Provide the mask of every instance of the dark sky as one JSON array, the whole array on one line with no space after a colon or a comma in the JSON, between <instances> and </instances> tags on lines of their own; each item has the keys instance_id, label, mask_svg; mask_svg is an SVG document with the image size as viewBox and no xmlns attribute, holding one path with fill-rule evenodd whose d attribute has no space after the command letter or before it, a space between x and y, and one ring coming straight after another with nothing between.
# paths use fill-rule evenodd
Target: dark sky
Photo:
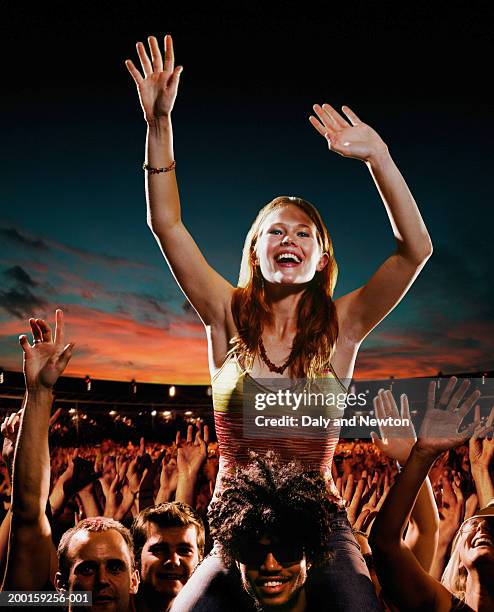
<instances>
[{"instance_id":1,"label":"dark sky","mask_svg":"<svg viewBox=\"0 0 494 612\"><path fill-rule=\"evenodd\" d=\"M211 264L235 284L244 236L258 208L278 194L300 195L319 206L333 237L340 273L336 296L360 286L395 247L384 211L364 164L332 154L307 121L313 103L348 104L382 135L415 196L434 242L435 254L404 301L365 342L357 365L356 376L429 374L438 371L493 369L491 196L493 117L490 87L493 44L491 2L416 2L412 4L363 2L344 3L259 2L213 3L191 10L167 2L51 3L35 8L2 4L2 199L0 270L0 366L15 368L20 364L15 337L25 329L24 316L48 314L58 305L64 306L79 351L70 371L122 379L137 378L170 382L207 381L205 343L201 326L184 303L145 223L142 165L145 128L134 86L122 62L135 54L135 42L149 35L173 34L177 60L184 68L174 115L175 149L184 220Z\"/></svg>"}]
</instances>

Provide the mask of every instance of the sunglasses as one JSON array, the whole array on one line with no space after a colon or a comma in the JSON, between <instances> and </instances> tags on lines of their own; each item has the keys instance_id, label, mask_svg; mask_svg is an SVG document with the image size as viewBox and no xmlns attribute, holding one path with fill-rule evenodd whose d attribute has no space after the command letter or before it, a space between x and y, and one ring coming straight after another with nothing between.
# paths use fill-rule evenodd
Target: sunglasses
<instances>
[{"instance_id":1,"label":"sunglasses","mask_svg":"<svg viewBox=\"0 0 494 612\"><path fill-rule=\"evenodd\" d=\"M494 516L486 516L484 517L479 517L473 518L464 523L460 530L461 533L469 533L475 530L482 524L486 524L488 531L494 534Z\"/></svg>"},{"instance_id":2,"label":"sunglasses","mask_svg":"<svg viewBox=\"0 0 494 612\"><path fill-rule=\"evenodd\" d=\"M243 564L250 566L261 566L270 552L277 562L283 565L291 565L300 562L304 556L304 547L298 544L282 543L273 543L264 545L259 543L252 543L252 544L244 546L238 551L238 561Z\"/></svg>"}]
</instances>

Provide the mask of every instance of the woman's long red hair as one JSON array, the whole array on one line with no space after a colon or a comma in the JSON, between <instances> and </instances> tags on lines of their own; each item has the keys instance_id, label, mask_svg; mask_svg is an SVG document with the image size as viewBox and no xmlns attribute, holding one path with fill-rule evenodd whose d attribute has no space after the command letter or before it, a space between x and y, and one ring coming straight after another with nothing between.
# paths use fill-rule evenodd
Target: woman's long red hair
<instances>
[{"instance_id":1,"label":"woman's long red hair","mask_svg":"<svg viewBox=\"0 0 494 612\"><path fill-rule=\"evenodd\" d=\"M295 205L305 212L314 223L317 229L317 237L323 252L329 256L329 262L323 270L315 273L314 277L308 284L298 306L297 332L292 348L294 356L290 365L290 377L295 378L314 378L328 369L338 335L338 325L336 311L332 297L337 277L337 266L329 233L317 209L310 203L300 198L282 196L276 198L261 209L247 235L244 246L238 284L232 299L232 313L238 332L231 342L233 346L231 352L236 354L241 364L248 370L252 369L254 359L257 352L264 323L270 320L271 314L269 307L265 300L264 283L259 266L256 262L255 248L264 220L274 210L290 205Z\"/></svg>"}]
</instances>

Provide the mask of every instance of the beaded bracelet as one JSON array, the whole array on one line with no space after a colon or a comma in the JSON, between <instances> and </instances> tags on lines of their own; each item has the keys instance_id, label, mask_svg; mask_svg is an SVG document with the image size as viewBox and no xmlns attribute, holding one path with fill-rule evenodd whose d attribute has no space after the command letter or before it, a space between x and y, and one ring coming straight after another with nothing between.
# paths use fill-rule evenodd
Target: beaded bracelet
<instances>
[{"instance_id":1,"label":"beaded bracelet","mask_svg":"<svg viewBox=\"0 0 494 612\"><path fill-rule=\"evenodd\" d=\"M174 170L176 166L176 162L174 159L170 164L169 166L161 168L156 168L151 166L146 162L144 162L142 168L150 174L156 174L165 173Z\"/></svg>"}]
</instances>

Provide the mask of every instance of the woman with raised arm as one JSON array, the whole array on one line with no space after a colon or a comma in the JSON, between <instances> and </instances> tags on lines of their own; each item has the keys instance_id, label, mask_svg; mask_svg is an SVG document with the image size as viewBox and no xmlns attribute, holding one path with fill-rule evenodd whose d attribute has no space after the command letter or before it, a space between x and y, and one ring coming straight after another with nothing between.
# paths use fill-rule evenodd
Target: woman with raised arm
<instances>
[{"instance_id":1,"label":"woman with raised arm","mask_svg":"<svg viewBox=\"0 0 494 612\"><path fill-rule=\"evenodd\" d=\"M463 400L469 385L469 381L464 381L455 389L457 379L452 376L436 406L434 381L430 383L426 411L417 441L414 445L404 468L391 489L375 521L369 539L379 581L386 597L401 611L424 610L428 612L448 612L452 610L487 612L494 609L494 506L488 505L463 523L456 536L452 547L451 558L441 583L426 571L404 541L403 536L413 505L433 463L442 452L463 444L474 431L477 438L485 437L492 429L493 414L485 426L481 426L480 415L470 427L460 431L462 422L481 395L476 390Z\"/></svg>"},{"instance_id":2,"label":"woman with raised arm","mask_svg":"<svg viewBox=\"0 0 494 612\"><path fill-rule=\"evenodd\" d=\"M178 283L206 327L216 429L221 455L220 469L215 495L221 490L221 473L247 461L249 449L260 451L274 447L282 457L304 459L308 466L328 471L338 438L338 429L328 428L326 438L321 442L283 438L274 440L248 439L242 435L243 383L247 381L262 391L269 391L258 379L323 379L335 394L347 392L340 380L351 379L358 349L363 339L400 301L433 251L431 241L414 200L380 136L347 107L343 107L347 120L329 105L315 106L310 122L336 153L363 161L367 166L383 200L397 244L396 250L378 269L367 284L334 301L332 297L337 275L337 268L329 234L316 208L301 198L277 197L260 211L248 234L244 247L238 286L234 287L210 267L182 222L175 170L171 117L182 67L175 67L172 39L166 35L164 62L155 36L149 38L149 56L143 43L136 44L143 73L128 59L126 65L136 84L148 129L145 165L148 222ZM347 609L374 609L377 605L364 563L346 521L339 521L340 543L346 562L335 557L332 589L348 592ZM205 563L182 592L192 590L204 577ZM366 582L356 588L356 576ZM190 603L180 609L194 610Z\"/></svg>"}]
</instances>

